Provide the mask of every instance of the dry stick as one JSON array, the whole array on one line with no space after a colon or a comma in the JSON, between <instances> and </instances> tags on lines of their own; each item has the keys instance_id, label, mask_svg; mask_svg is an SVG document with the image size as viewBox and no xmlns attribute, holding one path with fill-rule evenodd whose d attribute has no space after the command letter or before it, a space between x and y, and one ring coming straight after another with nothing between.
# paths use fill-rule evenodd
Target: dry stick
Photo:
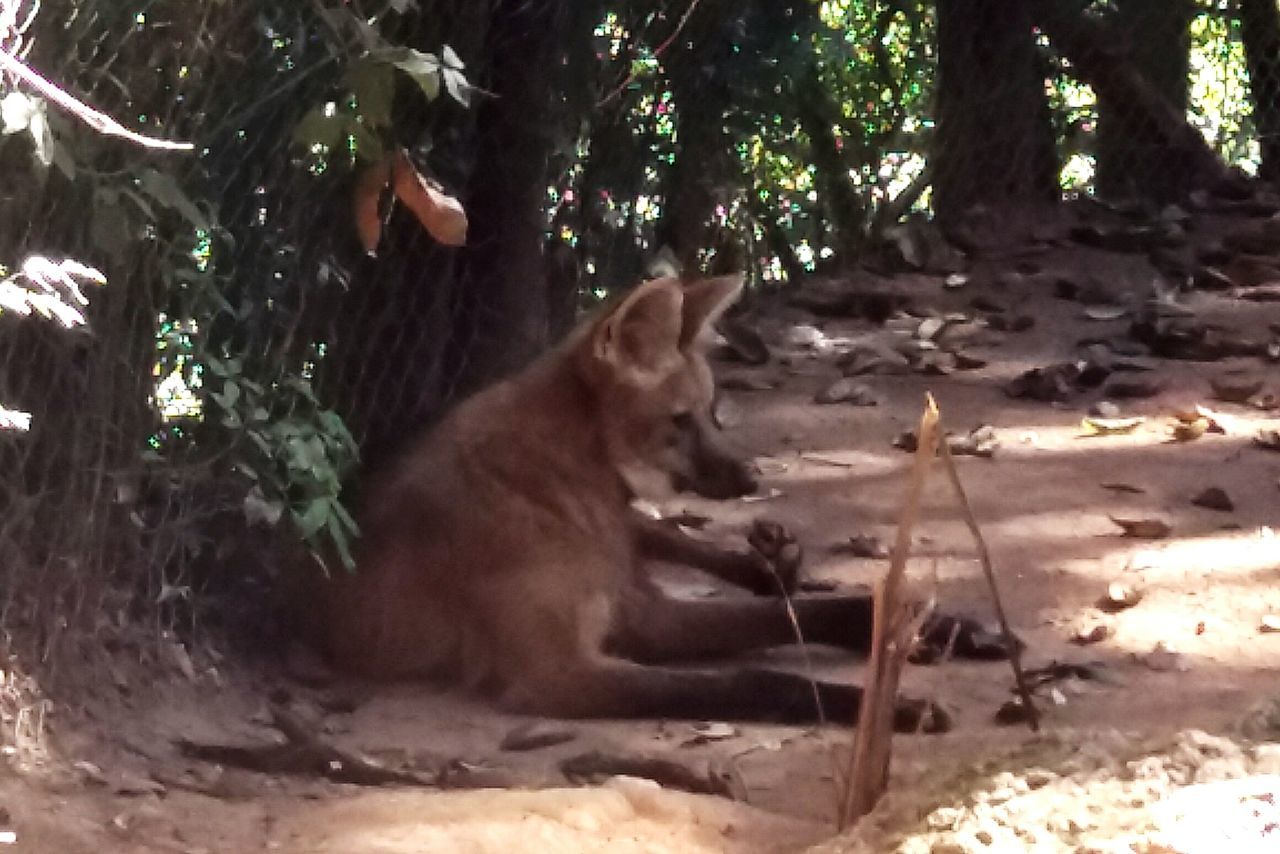
<instances>
[{"instance_id":1,"label":"dry stick","mask_svg":"<svg viewBox=\"0 0 1280 854\"><path fill-rule=\"evenodd\" d=\"M928 396L918 432L919 438L907 494L900 515L892 558L886 575L876 586L873 601L873 637L867 676L847 779L848 783L838 816L838 827L843 829L871 810L887 786L898 681L918 625L910 600L899 603L911 541L911 533L919 514L919 504L938 443L938 410L932 396Z\"/></svg>"},{"instance_id":2,"label":"dry stick","mask_svg":"<svg viewBox=\"0 0 1280 854\"><path fill-rule=\"evenodd\" d=\"M104 135L120 137L150 148L190 151L195 147L192 143L161 140L139 134L128 129L110 117L79 100L43 77L7 51L0 50L0 68L10 72L71 113L98 132Z\"/></svg>"},{"instance_id":3,"label":"dry stick","mask_svg":"<svg viewBox=\"0 0 1280 854\"><path fill-rule=\"evenodd\" d=\"M954 489L965 521L974 538L981 565L988 584L1001 631L1009 648L1009 657L1017 689L1027 717L1028 724L1032 732L1039 732L1039 711L1035 706L1021 664L1021 647L1015 640L1006 616L987 545L974 516L971 506L958 474L953 457L946 442L940 442L940 452L948 478Z\"/></svg>"}]
</instances>

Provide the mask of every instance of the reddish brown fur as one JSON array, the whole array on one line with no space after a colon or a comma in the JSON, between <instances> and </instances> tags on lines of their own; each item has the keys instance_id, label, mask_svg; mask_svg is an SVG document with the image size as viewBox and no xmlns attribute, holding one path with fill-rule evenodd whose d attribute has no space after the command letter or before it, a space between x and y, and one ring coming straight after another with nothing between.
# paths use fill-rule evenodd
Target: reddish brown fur
<instances>
[{"instance_id":1,"label":"reddish brown fur","mask_svg":"<svg viewBox=\"0 0 1280 854\"><path fill-rule=\"evenodd\" d=\"M672 278L645 283L519 374L472 397L429 433L394 472L370 491L356 576L329 585L328 630L330 652L339 667L379 679L441 674L493 692L509 708L562 716L681 716L813 720L815 687L799 677L762 671L676 670L658 665L663 660L723 654L791 641L792 626L779 600L744 596L717 602L682 602L663 597L641 572L643 553L674 556L757 590L768 577L759 556L721 551L640 519L630 500L681 485L714 497L738 495L755 488L744 467L718 448L708 419L714 389L703 351L710 322L737 296L742 280L724 278L683 285ZM809 639L861 647L870 629L866 597L798 603ZM850 720L860 695L851 686L819 685L828 714ZM913 725L924 706L907 703L903 725Z\"/></svg>"}]
</instances>

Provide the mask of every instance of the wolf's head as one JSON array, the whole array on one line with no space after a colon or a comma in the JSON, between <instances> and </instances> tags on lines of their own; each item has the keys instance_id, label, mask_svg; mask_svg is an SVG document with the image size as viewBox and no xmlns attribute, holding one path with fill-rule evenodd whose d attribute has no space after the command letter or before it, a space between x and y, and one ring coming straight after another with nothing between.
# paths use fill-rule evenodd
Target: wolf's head
<instances>
[{"instance_id":1,"label":"wolf's head","mask_svg":"<svg viewBox=\"0 0 1280 854\"><path fill-rule=\"evenodd\" d=\"M594 387L601 407L599 415L609 460L636 495L657 498L687 489L709 498L729 498L753 492L757 484L745 464L722 448L710 413L716 388L705 356L712 324L737 297L744 283L740 275L684 283L674 278L655 279L641 284L588 328L578 351L585 376Z\"/></svg>"}]
</instances>

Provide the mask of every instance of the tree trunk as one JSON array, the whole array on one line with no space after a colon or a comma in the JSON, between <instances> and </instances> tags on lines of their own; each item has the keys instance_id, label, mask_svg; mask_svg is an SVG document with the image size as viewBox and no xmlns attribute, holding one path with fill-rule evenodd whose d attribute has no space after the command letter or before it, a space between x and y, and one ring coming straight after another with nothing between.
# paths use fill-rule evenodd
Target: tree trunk
<instances>
[{"instance_id":1,"label":"tree trunk","mask_svg":"<svg viewBox=\"0 0 1280 854\"><path fill-rule=\"evenodd\" d=\"M723 70L731 48L727 29L730 10L723 0L703 0L691 15L678 38L667 51L665 64L676 110L676 157L665 181L663 212L656 231L656 244L669 246L687 272L699 269L699 252L712 246L713 231L709 223L717 205L723 200L723 187L734 185L725 118L731 104L730 86Z\"/></svg>"},{"instance_id":2,"label":"tree trunk","mask_svg":"<svg viewBox=\"0 0 1280 854\"><path fill-rule=\"evenodd\" d=\"M1213 187L1227 178L1227 169L1199 132L1187 122L1185 112L1172 105L1117 49L1114 36L1105 24L1081 12L1079 7L1067 8L1057 0L1030 0L1028 6L1036 24L1047 36L1057 51L1071 63L1079 77L1093 87L1100 102L1126 106L1141 139L1157 142L1161 169L1179 178L1179 187L1183 192L1200 187Z\"/></svg>"},{"instance_id":3,"label":"tree trunk","mask_svg":"<svg viewBox=\"0 0 1280 854\"><path fill-rule=\"evenodd\" d=\"M939 0L937 7L938 51L938 122L933 155L933 202L936 215L944 222L959 220L967 209L979 204L995 208L1053 202L1057 193L1057 169L1050 116L1032 33L1031 16L1025 4L1011 0Z\"/></svg>"},{"instance_id":4,"label":"tree trunk","mask_svg":"<svg viewBox=\"0 0 1280 854\"><path fill-rule=\"evenodd\" d=\"M1122 57L1172 109L1185 113L1187 107L1190 40L1190 25L1195 9L1188 0L1122 0L1118 5L1113 27ZM1100 195L1118 198L1140 197L1160 201L1176 199L1190 189L1178 171L1167 168L1165 144L1130 102L1099 97L1098 152L1096 186Z\"/></svg>"},{"instance_id":5,"label":"tree trunk","mask_svg":"<svg viewBox=\"0 0 1280 854\"><path fill-rule=\"evenodd\" d=\"M819 194L834 229L838 251L843 255L856 253L863 243L863 230L867 222L867 211L849 177L849 166L841 152L834 131L839 113L838 108L820 82L816 66L807 67L804 77L794 83L796 109L801 126L809 140L812 162L815 168Z\"/></svg>"},{"instance_id":6,"label":"tree trunk","mask_svg":"<svg viewBox=\"0 0 1280 854\"><path fill-rule=\"evenodd\" d=\"M1254 109L1254 122L1261 146L1262 160L1260 174L1264 179L1274 181L1280 178L1280 11L1275 0L1240 0L1239 7L1243 41L1250 80L1250 88Z\"/></svg>"}]
</instances>

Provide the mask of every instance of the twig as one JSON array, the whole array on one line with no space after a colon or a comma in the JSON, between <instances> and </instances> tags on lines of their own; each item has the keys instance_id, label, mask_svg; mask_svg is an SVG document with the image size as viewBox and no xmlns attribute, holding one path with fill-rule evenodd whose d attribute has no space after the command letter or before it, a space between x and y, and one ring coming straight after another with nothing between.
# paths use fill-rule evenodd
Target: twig
<instances>
[{"instance_id":1,"label":"twig","mask_svg":"<svg viewBox=\"0 0 1280 854\"><path fill-rule=\"evenodd\" d=\"M16 57L0 49L0 67L10 72L77 117L92 128L103 135L120 137L149 148L188 151L194 149L194 143L162 140L142 135L128 129L110 117L79 100L40 75Z\"/></svg>"},{"instance_id":2,"label":"twig","mask_svg":"<svg viewBox=\"0 0 1280 854\"><path fill-rule=\"evenodd\" d=\"M877 584L873 599L873 637L868 670L845 790L837 819L841 829L870 811L887 787L898 682L922 615L912 600L899 601L910 551L911 534L918 517L921 497L939 441L938 409L932 397L928 395L918 432L919 438L909 485L900 516L890 566L884 578Z\"/></svg>"},{"instance_id":3,"label":"twig","mask_svg":"<svg viewBox=\"0 0 1280 854\"><path fill-rule=\"evenodd\" d=\"M577 784L597 782L606 778L619 775L638 777L655 781L666 787L699 794L717 795L733 800L745 800L743 784L729 770L710 766L703 770L696 770L684 764L663 758L637 755L611 754L594 751L565 759L559 765L559 769L570 782Z\"/></svg>"},{"instance_id":4,"label":"twig","mask_svg":"<svg viewBox=\"0 0 1280 854\"><path fill-rule=\"evenodd\" d=\"M436 777L416 772L391 769L327 743L311 732L297 716L278 706L271 707L272 724L286 737L286 744L248 745L226 745L197 743L184 739L176 743L181 753L195 759L240 767L263 773L307 775L322 776L334 781L368 786L403 785L435 787L438 783Z\"/></svg>"},{"instance_id":5,"label":"twig","mask_svg":"<svg viewBox=\"0 0 1280 854\"><path fill-rule=\"evenodd\" d=\"M676 27L668 37L654 49L653 54L655 58L660 57L670 46L681 33L697 6L700 0L692 0L678 22ZM636 72L632 69L618 86L597 102L596 107L602 107L621 94L636 78Z\"/></svg>"},{"instance_id":6,"label":"twig","mask_svg":"<svg viewBox=\"0 0 1280 854\"><path fill-rule=\"evenodd\" d=\"M974 538L980 562L990 590L996 615L1009 650L1009 658L1018 691L1032 732L1039 732L1039 713L1034 704L1021 664L1021 647L1015 640L1006 616L987 545L974 516L971 506L961 482L950 450L946 442L941 442L940 452L948 478L954 488L965 521Z\"/></svg>"}]
</instances>

